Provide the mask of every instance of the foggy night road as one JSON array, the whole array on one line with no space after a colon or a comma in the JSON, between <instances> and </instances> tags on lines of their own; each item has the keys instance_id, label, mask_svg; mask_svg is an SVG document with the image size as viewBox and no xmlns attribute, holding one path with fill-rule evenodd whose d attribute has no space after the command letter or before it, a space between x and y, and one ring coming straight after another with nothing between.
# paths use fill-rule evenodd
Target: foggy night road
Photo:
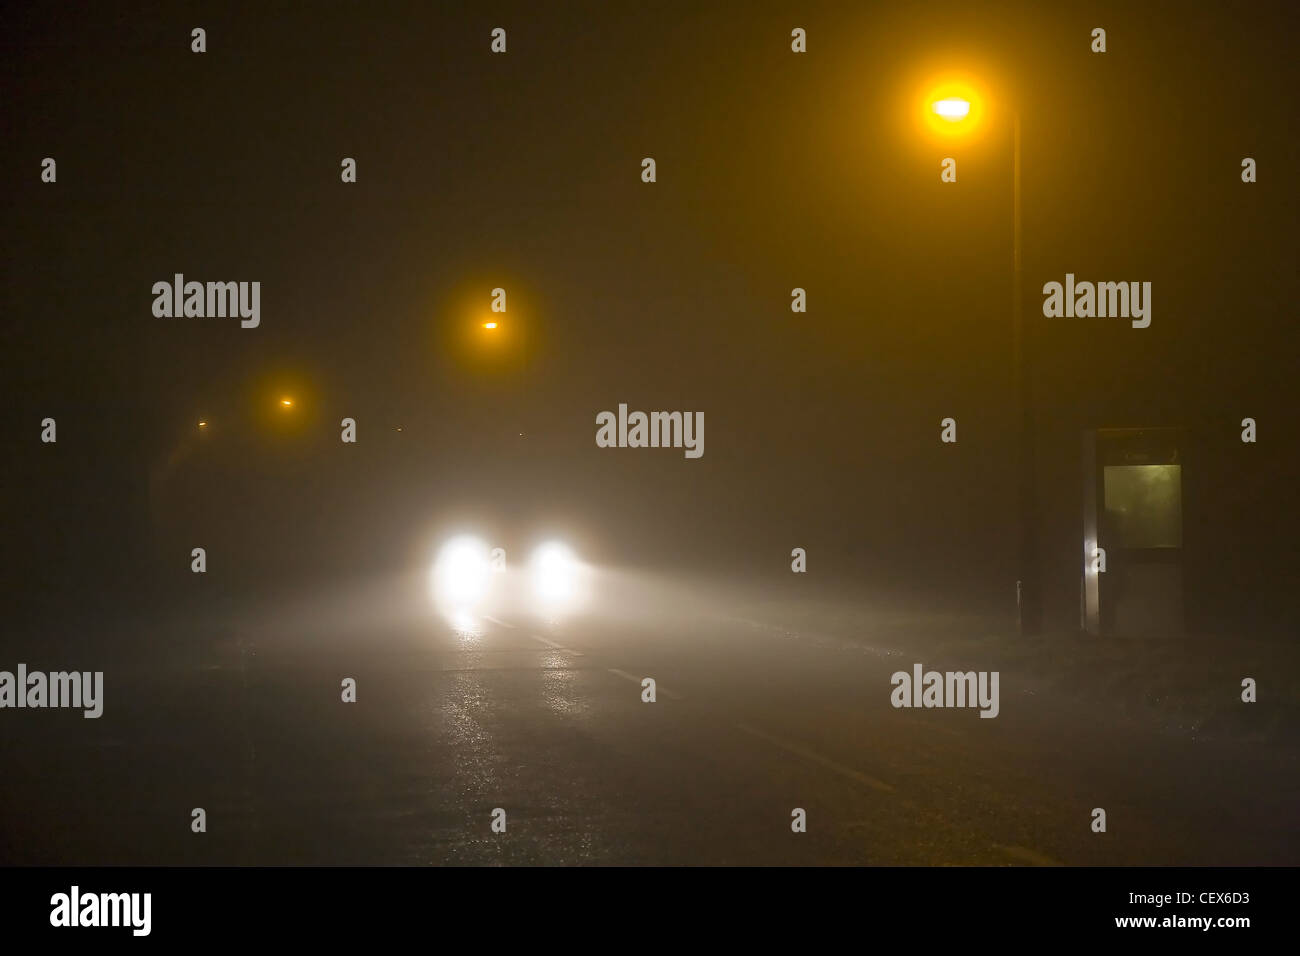
<instances>
[{"instance_id":1,"label":"foggy night road","mask_svg":"<svg viewBox=\"0 0 1300 956\"><path fill-rule=\"evenodd\" d=\"M556 626L504 612L477 634L457 634L432 612L355 621L348 602L372 608L376 601L337 593L272 613L242 615L231 631L199 641L178 631L165 641L174 650L133 673L108 672L104 718L19 711L1 746L8 777L0 797L0 857L11 863L358 864L1194 864L1295 864L1300 843L1290 812L1298 796L1295 754L1147 732L1043 700L1003 673L1000 717L981 720L976 709L895 710L889 704L890 672L910 668L915 658L856 640L787 631L777 625L682 607L652 615L580 619ZM507 810L508 833L492 834L489 814L497 806ZM340 680L357 678L358 703L340 703ZM1105 806L1109 833L1090 833L1089 813ZM208 833L190 833L192 807L207 809ZM658 681L658 702L640 701L642 676ZM807 810L808 833L789 830L793 807Z\"/></svg>"}]
</instances>

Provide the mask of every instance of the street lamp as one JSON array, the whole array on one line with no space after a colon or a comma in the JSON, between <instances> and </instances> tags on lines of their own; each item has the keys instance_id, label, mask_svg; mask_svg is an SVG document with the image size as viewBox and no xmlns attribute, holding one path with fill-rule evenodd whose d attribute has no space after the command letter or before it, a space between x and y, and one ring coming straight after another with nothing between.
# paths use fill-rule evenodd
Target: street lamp
<instances>
[{"instance_id":1,"label":"street lamp","mask_svg":"<svg viewBox=\"0 0 1300 956\"><path fill-rule=\"evenodd\" d=\"M1012 110L1013 139L1012 366L1018 432L1017 457L1018 550L1017 555L1017 619L1020 635L1035 633L1037 629L1038 594L1033 527L1035 506L1034 453L1030 387L1026 356L1022 303L1021 126L1019 109ZM981 112L979 95L970 84L958 83L935 88L926 98L931 128L944 135L965 133L975 126Z\"/></svg>"},{"instance_id":2,"label":"street lamp","mask_svg":"<svg viewBox=\"0 0 1300 956\"><path fill-rule=\"evenodd\" d=\"M951 97L933 102L932 107L933 112L944 119L951 122L958 122L966 118L969 114L971 105L969 101L958 97Z\"/></svg>"}]
</instances>

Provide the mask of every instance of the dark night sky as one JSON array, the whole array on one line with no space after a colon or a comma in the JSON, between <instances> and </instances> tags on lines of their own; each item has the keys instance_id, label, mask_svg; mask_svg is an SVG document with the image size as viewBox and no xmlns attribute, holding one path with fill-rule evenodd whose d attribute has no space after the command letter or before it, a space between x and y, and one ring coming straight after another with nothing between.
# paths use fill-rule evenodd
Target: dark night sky
<instances>
[{"instance_id":1,"label":"dark night sky","mask_svg":"<svg viewBox=\"0 0 1300 956\"><path fill-rule=\"evenodd\" d=\"M995 108L979 136L949 145L919 135L904 115L928 64L956 63L989 78L991 99L1020 102L1024 134L1025 315L1032 349L1046 595L1056 622L1071 623L1077 596L1080 430L1097 425L1187 425L1202 445L1204 499L1186 519L1202 553L1222 558L1210 600L1254 626L1294 624L1297 244L1294 15L1288 4L742 4L520 4L140 5L131 13L36 6L4 13L5 380L15 423L5 426L9 580L67 598L74 580L137 581L148 573L149 470L183 447L195 419L210 416L220 441L182 456L176 481L198 504L166 519L240 554L241 567L264 574L402 561L447 517L475 513L503 528L574 527L600 559L787 579L790 547L808 547L813 568L847 587L868 579L982 597L1006 591L1011 573L1010 341L1011 145L1006 112ZM706 454L596 449L594 415L622 401L634 408L704 410ZM152 317L150 286L178 271L195 280L261 280L263 323ZM1071 271L1081 279L1152 281L1153 323L1042 317L1040 286ZM507 288L516 339L510 355L473 355L458 336L495 285ZM256 409L285 386L305 398L299 430L276 435ZM342 446L336 424L346 414L359 420L360 444ZM949 414L960 423L957 447L938 443L938 421ZM38 422L48 414L59 420L58 447L40 445ZM1261 423L1257 446L1236 440L1244 415ZM939 159L958 158L959 183L940 184ZM487 52L492 27L508 29L509 53ZM42 157L58 159L58 185L38 182ZM341 157L358 159L359 183L339 183ZM792 287L808 289L809 314L790 314ZM809 54L789 52L792 27L808 29ZM189 53L191 27L208 29L208 53ZM1109 53L1088 52L1092 27L1107 28ZM1241 157L1258 159L1259 183L1240 183ZM641 157L657 159L658 183L640 183Z\"/></svg>"}]
</instances>

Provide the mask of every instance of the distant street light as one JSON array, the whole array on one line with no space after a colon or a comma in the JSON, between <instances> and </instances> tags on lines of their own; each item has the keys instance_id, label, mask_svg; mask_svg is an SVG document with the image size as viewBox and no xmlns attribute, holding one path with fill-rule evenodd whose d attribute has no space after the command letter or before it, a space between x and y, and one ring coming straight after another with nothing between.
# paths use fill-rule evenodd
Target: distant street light
<instances>
[{"instance_id":1,"label":"distant street light","mask_svg":"<svg viewBox=\"0 0 1300 956\"><path fill-rule=\"evenodd\" d=\"M205 419L198 422L198 427L201 431L208 427L208 423Z\"/></svg>"},{"instance_id":2,"label":"distant street light","mask_svg":"<svg viewBox=\"0 0 1300 956\"><path fill-rule=\"evenodd\" d=\"M494 321L483 323L483 328L490 330L494 330L498 327L498 323Z\"/></svg>"},{"instance_id":3,"label":"distant street light","mask_svg":"<svg viewBox=\"0 0 1300 956\"><path fill-rule=\"evenodd\" d=\"M954 97L936 101L932 105L933 112L951 122L957 122L967 117L970 111L970 101Z\"/></svg>"},{"instance_id":4,"label":"distant street light","mask_svg":"<svg viewBox=\"0 0 1300 956\"><path fill-rule=\"evenodd\" d=\"M282 398L280 401L280 405L285 408L292 407L293 403L292 399L288 398Z\"/></svg>"},{"instance_id":5,"label":"distant street light","mask_svg":"<svg viewBox=\"0 0 1300 956\"><path fill-rule=\"evenodd\" d=\"M1035 509L1034 439L1032 426L1030 384L1026 359L1022 303L1021 130L1019 109L1013 111L1013 218L1012 361L1018 434L1017 449L1017 498L1018 508L1017 601L1018 627L1021 634L1035 633L1037 629L1038 594L1033 525ZM977 124L980 98L973 87L960 83L955 90L951 85L933 90L927 98L929 110L939 121L931 120L931 128L942 134L964 133Z\"/></svg>"}]
</instances>

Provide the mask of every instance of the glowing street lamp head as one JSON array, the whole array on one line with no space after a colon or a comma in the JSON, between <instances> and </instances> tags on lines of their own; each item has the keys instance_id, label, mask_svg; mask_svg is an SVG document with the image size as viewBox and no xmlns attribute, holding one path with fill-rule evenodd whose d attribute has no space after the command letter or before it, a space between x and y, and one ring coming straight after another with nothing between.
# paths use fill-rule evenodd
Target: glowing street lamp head
<instances>
[{"instance_id":1,"label":"glowing street lamp head","mask_svg":"<svg viewBox=\"0 0 1300 956\"><path fill-rule=\"evenodd\" d=\"M919 92L923 92L917 103L923 124L934 134L944 137L970 135L981 125L981 119L985 109L985 98L982 92L982 84L962 76L951 75L945 79L930 83Z\"/></svg>"},{"instance_id":2,"label":"glowing street lamp head","mask_svg":"<svg viewBox=\"0 0 1300 956\"><path fill-rule=\"evenodd\" d=\"M498 323L494 321L490 321L483 324L483 328L489 330L494 330L498 328Z\"/></svg>"},{"instance_id":3,"label":"glowing street lamp head","mask_svg":"<svg viewBox=\"0 0 1300 956\"><path fill-rule=\"evenodd\" d=\"M292 399L286 397L280 399L280 405L285 408L292 407L293 403Z\"/></svg>"},{"instance_id":4,"label":"glowing street lamp head","mask_svg":"<svg viewBox=\"0 0 1300 956\"><path fill-rule=\"evenodd\" d=\"M968 100L957 97L950 97L932 102L932 109L934 113L943 119L950 122L959 122L967 117L970 111L971 104Z\"/></svg>"}]
</instances>

